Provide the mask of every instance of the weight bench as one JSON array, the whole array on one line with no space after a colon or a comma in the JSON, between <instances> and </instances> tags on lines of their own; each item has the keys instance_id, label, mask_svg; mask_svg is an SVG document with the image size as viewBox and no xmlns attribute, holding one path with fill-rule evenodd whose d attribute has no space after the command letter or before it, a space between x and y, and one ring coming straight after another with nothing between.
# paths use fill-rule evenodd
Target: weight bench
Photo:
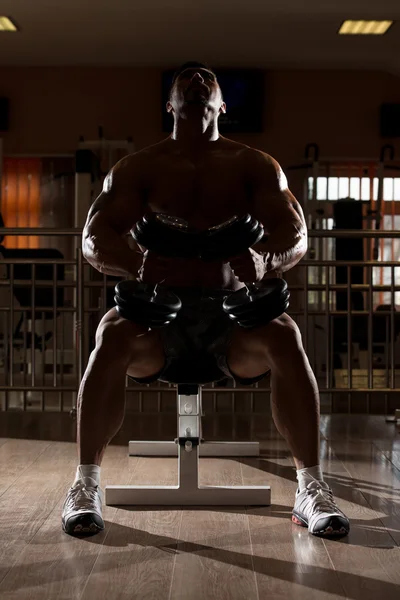
<instances>
[{"instance_id":1,"label":"weight bench","mask_svg":"<svg viewBox=\"0 0 400 600\"><path fill-rule=\"evenodd\" d=\"M174 486L142 486L126 485L106 486L105 491L105 501L107 505L119 506L142 505L163 506L167 505L228 506L258 505L266 506L271 504L271 491L269 486L207 486L199 485L199 457L204 456L212 457L233 456L259 456L259 442L203 442L201 434L201 417L202 413L201 392L201 384L177 384L177 406L178 436L175 441L168 442L146 441L142 442L130 441L129 448L129 456L178 456L178 484Z\"/></svg>"}]
</instances>

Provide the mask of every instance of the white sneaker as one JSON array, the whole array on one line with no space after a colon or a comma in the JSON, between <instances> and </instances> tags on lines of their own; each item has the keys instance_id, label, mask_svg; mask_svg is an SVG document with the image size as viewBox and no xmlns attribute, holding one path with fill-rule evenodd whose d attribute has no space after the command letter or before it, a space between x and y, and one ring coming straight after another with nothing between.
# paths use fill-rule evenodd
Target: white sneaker
<instances>
[{"instance_id":1,"label":"white sneaker","mask_svg":"<svg viewBox=\"0 0 400 600\"><path fill-rule=\"evenodd\" d=\"M344 514L337 506L333 498L333 493L326 482L313 479L302 492L298 489L296 493L295 505L292 514L292 521L296 524L304 527L308 527L309 532L318 536L343 536L348 534L350 529L350 524L348 519Z\"/></svg>"},{"instance_id":2,"label":"white sneaker","mask_svg":"<svg viewBox=\"0 0 400 600\"><path fill-rule=\"evenodd\" d=\"M103 492L94 479L86 477L78 480L69 490L63 506L62 517L62 526L64 531L68 534L76 536L84 536L93 535L104 530L104 522L102 518L102 512Z\"/></svg>"}]
</instances>

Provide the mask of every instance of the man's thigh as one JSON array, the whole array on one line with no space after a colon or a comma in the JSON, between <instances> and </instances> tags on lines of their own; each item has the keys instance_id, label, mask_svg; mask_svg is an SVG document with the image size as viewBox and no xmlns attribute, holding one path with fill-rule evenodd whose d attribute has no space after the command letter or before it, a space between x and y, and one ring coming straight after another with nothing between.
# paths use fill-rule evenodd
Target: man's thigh
<instances>
[{"instance_id":1,"label":"man's thigh","mask_svg":"<svg viewBox=\"0 0 400 600\"><path fill-rule=\"evenodd\" d=\"M265 325L248 330L242 328L236 325L230 338L226 354L226 362L229 369L236 378L257 378L264 377L272 367L274 354L281 351L281 347L285 351L290 352L290 340L293 336L293 333L297 331L297 327L293 320L285 312L284 314Z\"/></svg>"}]
</instances>

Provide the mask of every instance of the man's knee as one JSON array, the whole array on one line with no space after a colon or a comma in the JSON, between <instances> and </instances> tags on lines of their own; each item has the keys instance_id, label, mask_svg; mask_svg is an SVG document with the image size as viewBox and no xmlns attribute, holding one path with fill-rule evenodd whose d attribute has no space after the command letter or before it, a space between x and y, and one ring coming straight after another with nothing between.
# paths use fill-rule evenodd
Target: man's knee
<instances>
[{"instance_id":1,"label":"man's knee","mask_svg":"<svg viewBox=\"0 0 400 600\"><path fill-rule=\"evenodd\" d=\"M300 331L296 323L286 313L281 316L262 328L260 332L260 341L264 347L268 357L269 361L274 361L281 358L285 358L289 361L296 353L303 352L302 340Z\"/></svg>"}]
</instances>

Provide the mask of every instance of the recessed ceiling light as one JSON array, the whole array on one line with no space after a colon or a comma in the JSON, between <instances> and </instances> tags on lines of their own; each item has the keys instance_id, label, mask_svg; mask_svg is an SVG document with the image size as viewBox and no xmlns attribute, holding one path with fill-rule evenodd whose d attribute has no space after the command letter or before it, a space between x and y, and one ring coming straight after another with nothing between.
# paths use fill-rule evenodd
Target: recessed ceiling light
<instances>
[{"instance_id":1,"label":"recessed ceiling light","mask_svg":"<svg viewBox=\"0 0 400 600\"><path fill-rule=\"evenodd\" d=\"M393 21L386 20L382 21L348 20L343 22L340 29L338 33L342 35L382 35L386 33L392 25Z\"/></svg>"},{"instance_id":2,"label":"recessed ceiling light","mask_svg":"<svg viewBox=\"0 0 400 600\"><path fill-rule=\"evenodd\" d=\"M16 26L9 17L1 16L0 17L0 31L14 32L18 31Z\"/></svg>"}]
</instances>

